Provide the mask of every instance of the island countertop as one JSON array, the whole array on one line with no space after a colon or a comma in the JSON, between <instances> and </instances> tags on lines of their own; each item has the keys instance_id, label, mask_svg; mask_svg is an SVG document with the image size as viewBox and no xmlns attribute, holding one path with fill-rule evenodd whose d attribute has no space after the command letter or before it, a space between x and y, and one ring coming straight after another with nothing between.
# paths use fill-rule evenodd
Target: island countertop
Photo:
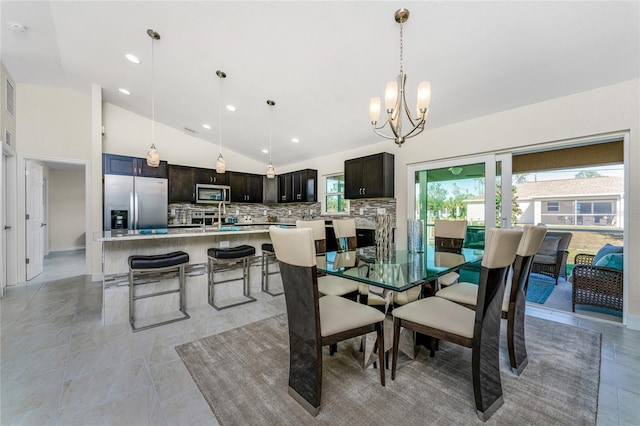
<instances>
[{"instance_id":1,"label":"island countertop","mask_svg":"<svg viewBox=\"0 0 640 426\"><path fill-rule=\"evenodd\" d=\"M269 225L264 225L238 226L223 226L220 230L216 227L184 228L176 228L138 231L131 230L124 232L112 232L114 231L99 232L94 234L94 240L101 242L123 241L132 240L136 241L154 239L162 239L192 237L217 236L226 236L268 233Z\"/></svg>"}]
</instances>

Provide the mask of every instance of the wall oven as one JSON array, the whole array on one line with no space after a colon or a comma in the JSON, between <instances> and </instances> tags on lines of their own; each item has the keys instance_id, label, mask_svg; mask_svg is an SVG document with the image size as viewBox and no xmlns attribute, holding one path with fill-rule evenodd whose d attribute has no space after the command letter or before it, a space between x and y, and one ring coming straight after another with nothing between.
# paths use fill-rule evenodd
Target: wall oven
<instances>
[{"instance_id":1,"label":"wall oven","mask_svg":"<svg viewBox=\"0 0 640 426\"><path fill-rule=\"evenodd\" d=\"M220 202L227 204L229 204L231 199L230 194L231 189L230 186L218 185L200 184L196 184L195 192L196 196L196 203L201 204L217 204Z\"/></svg>"}]
</instances>

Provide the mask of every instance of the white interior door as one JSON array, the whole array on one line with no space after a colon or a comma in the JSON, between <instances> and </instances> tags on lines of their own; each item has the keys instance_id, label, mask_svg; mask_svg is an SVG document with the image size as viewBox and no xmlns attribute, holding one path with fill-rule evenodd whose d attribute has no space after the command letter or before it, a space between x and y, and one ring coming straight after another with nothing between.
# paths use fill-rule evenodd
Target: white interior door
<instances>
[{"instance_id":1,"label":"white interior door","mask_svg":"<svg viewBox=\"0 0 640 426\"><path fill-rule=\"evenodd\" d=\"M7 286L8 279L7 264L7 235L10 229L10 227L7 222L7 216L6 212L7 208L7 192L6 188L7 184L7 156L2 152L2 162L0 165L0 218L1 216L0 225L2 228L2 244L0 258L1 270L1 274L0 296L2 296L4 288Z\"/></svg>"},{"instance_id":2,"label":"white interior door","mask_svg":"<svg viewBox=\"0 0 640 426\"><path fill-rule=\"evenodd\" d=\"M30 280L43 272L44 252L43 194L43 169L41 165L27 159L25 172L26 174L26 237L26 279Z\"/></svg>"}]
</instances>

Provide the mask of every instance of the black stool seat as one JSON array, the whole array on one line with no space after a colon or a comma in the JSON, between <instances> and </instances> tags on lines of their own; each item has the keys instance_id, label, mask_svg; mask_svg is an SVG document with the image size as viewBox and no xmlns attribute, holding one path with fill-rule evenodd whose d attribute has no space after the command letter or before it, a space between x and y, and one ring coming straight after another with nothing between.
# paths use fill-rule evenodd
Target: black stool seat
<instances>
[{"instance_id":1,"label":"black stool seat","mask_svg":"<svg viewBox=\"0 0 640 426\"><path fill-rule=\"evenodd\" d=\"M130 256L128 260L131 269L152 269L165 268L173 266L177 266L189 262L189 255L182 251L178 251L166 254L145 256L143 255L138 255Z\"/></svg>"},{"instance_id":2,"label":"black stool seat","mask_svg":"<svg viewBox=\"0 0 640 426\"><path fill-rule=\"evenodd\" d=\"M208 256L218 259L237 259L253 255L255 254L255 247L247 245L241 245L236 247L222 248L210 248L207 252Z\"/></svg>"},{"instance_id":3,"label":"black stool seat","mask_svg":"<svg viewBox=\"0 0 640 426\"><path fill-rule=\"evenodd\" d=\"M263 243L261 247L262 251L265 251L274 252L273 244L269 243Z\"/></svg>"}]
</instances>

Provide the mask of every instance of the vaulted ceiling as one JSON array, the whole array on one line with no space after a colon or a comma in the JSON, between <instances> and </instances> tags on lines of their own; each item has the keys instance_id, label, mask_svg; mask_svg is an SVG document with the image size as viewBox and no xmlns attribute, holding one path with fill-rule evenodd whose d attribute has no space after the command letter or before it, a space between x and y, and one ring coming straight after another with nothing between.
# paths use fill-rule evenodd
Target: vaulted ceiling
<instances>
[{"instance_id":1,"label":"vaulted ceiling","mask_svg":"<svg viewBox=\"0 0 640 426\"><path fill-rule=\"evenodd\" d=\"M427 129L640 77L640 2L593 1L514 1L510 2L458 1L193 1L1 1L2 60L16 82L65 87L89 93L91 83L103 87L103 100L150 118L153 70L156 121L181 130L186 126L197 131L193 136L218 144L220 105L235 104L237 112L222 111L222 145L261 162L269 157L260 151L269 147L267 98L277 101L273 111L273 160L276 167L381 141L371 130L367 108L371 96L383 96L384 85L399 73L399 27L392 15L402 6L412 13L404 28L404 69L408 76L407 104L414 106L418 81L431 80L432 96ZM146 32L151 27L162 36L155 42L153 68L151 58L151 41ZM216 70L224 70L228 76L222 83L221 100ZM142 62L136 65L125 59L127 53L135 54ZM126 87L132 95L124 96L117 89ZM28 28L18 32L15 22ZM212 126L211 131L201 127L204 122Z\"/></svg>"}]
</instances>

